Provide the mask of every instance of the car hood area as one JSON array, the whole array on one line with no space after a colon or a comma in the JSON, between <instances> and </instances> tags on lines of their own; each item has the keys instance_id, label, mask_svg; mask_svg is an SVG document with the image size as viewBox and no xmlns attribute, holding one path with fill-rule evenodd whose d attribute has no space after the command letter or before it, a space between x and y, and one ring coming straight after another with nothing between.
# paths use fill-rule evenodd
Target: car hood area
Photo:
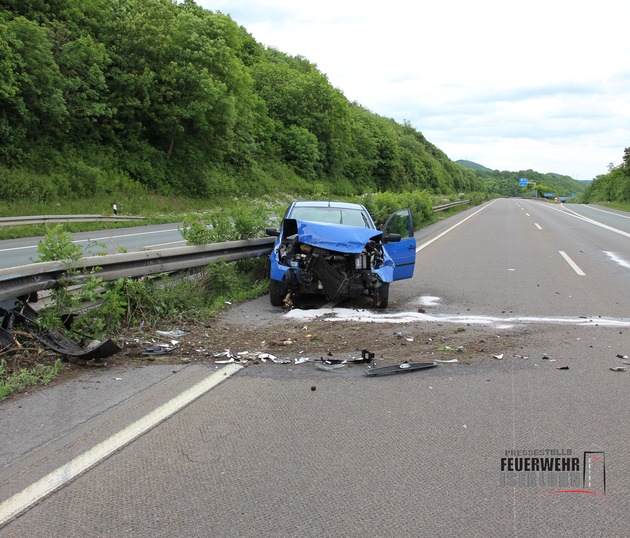
<instances>
[{"instance_id":1,"label":"car hood area","mask_svg":"<svg viewBox=\"0 0 630 538\"><path fill-rule=\"evenodd\" d=\"M285 219L283 231L286 238L297 234L299 242L313 246L341 253L357 254L362 252L369 240L378 240L382 235L382 231L365 228L343 225L311 222L294 219Z\"/></svg>"}]
</instances>

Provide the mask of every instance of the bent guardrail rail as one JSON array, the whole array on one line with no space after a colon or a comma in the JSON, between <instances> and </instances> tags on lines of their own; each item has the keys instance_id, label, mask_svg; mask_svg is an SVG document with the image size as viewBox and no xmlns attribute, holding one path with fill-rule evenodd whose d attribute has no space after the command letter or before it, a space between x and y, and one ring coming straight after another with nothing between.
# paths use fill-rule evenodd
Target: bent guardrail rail
<instances>
[{"instance_id":1,"label":"bent guardrail rail","mask_svg":"<svg viewBox=\"0 0 630 538\"><path fill-rule=\"evenodd\" d=\"M208 245L180 247L103 256L95 256L83 258L72 264L57 261L37 263L4 269L0 269L0 301L28 295L35 292L54 288L58 280L69 270L77 271L73 278L79 284L87 278L93 275L108 281L127 277L131 278L162 273L171 273L204 266L211 263L235 261L250 258L263 256L271 252L275 238L269 237L249 240L233 241ZM95 268L99 268L98 273L91 273Z\"/></svg>"}]
</instances>

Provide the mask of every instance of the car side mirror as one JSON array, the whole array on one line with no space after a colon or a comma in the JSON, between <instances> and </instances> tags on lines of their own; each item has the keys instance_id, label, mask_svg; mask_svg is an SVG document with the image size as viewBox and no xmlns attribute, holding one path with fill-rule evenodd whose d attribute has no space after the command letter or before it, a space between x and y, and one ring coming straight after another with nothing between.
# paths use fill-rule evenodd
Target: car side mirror
<instances>
[{"instance_id":1,"label":"car side mirror","mask_svg":"<svg viewBox=\"0 0 630 538\"><path fill-rule=\"evenodd\" d=\"M397 242L401 241L402 237L401 234L391 233L390 234L384 235L383 236L383 242L386 243Z\"/></svg>"},{"instance_id":2,"label":"car side mirror","mask_svg":"<svg viewBox=\"0 0 630 538\"><path fill-rule=\"evenodd\" d=\"M266 231L266 235L270 236L279 237L280 235L280 231L276 228L266 228L265 233Z\"/></svg>"}]
</instances>

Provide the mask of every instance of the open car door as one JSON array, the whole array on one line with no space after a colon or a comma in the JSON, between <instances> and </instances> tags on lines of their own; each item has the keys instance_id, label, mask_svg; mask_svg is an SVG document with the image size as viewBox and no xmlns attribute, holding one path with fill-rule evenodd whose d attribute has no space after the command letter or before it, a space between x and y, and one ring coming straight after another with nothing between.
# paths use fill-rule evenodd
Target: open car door
<instances>
[{"instance_id":1,"label":"open car door","mask_svg":"<svg viewBox=\"0 0 630 538\"><path fill-rule=\"evenodd\" d=\"M414 272L416 255L416 243L411 213L409 209L401 209L392 214L387 220L383 228L383 234L384 248L389 255L395 263L393 281L398 280L412 278ZM397 234L401 237L400 241L387 242L387 237L391 234Z\"/></svg>"}]
</instances>

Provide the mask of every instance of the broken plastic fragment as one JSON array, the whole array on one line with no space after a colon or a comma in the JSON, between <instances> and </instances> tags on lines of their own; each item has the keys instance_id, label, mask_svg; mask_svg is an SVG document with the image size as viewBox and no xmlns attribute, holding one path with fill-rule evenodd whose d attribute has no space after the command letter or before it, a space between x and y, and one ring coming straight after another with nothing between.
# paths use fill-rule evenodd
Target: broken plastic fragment
<instances>
[{"instance_id":1,"label":"broken plastic fragment","mask_svg":"<svg viewBox=\"0 0 630 538\"><path fill-rule=\"evenodd\" d=\"M625 372L626 370L626 368L624 367L611 367L610 370L612 371L621 372Z\"/></svg>"},{"instance_id":2,"label":"broken plastic fragment","mask_svg":"<svg viewBox=\"0 0 630 538\"><path fill-rule=\"evenodd\" d=\"M163 336L166 336L174 338L178 338L189 334L191 332L188 330L175 329L175 330L166 331L160 330L156 330L156 333Z\"/></svg>"},{"instance_id":3,"label":"broken plastic fragment","mask_svg":"<svg viewBox=\"0 0 630 538\"><path fill-rule=\"evenodd\" d=\"M457 358L452 358L454 359L437 359L433 362L444 363L457 363L459 362Z\"/></svg>"},{"instance_id":4,"label":"broken plastic fragment","mask_svg":"<svg viewBox=\"0 0 630 538\"><path fill-rule=\"evenodd\" d=\"M332 364L328 363L323 363L319 362L315 364L315 368L326 371L332 371L332 370L341 368L345 367L345 364L341 363L336 363Z\"/></svg>"},{"instance_id":5,"label":"broken plastic fragment","mask_svg":"<svg viewBox=\"0 0 630 538\"><path fill-rule=\"evenodd\" d=\"M143 354L149 355L168 354L179 347L176 345L170 346L166 344L159 344L155 345L150 345L143 348Z\"/></svg>"},{"instance_id":6,"label":"broken plastic fragment","mask_svg":"<svg viewBox=\"0 0 630 538\"><path fill-rule=\"evenodd\" d=\"M409 372L421 369L429 368L437 366L437 362L430 363L403 363L396 365L380 367L372 367L365 370L364 373L367 376L375 376L388 375L396 373Z\"/></svg>"},{"instance_id":7,"label":"broken plastic fragment","mask_svg":"<svg viewBox=\"0 0 630 538\"><path fill-rule=\"evenodd\" d=\"M557 367L557 369L562 370L567 370L570 368L567 366L559 366L561 367Z\"/></svg>"},{"instance_id":8,"label":"broken plastic fragment","mask_svg":"<svg viewBox=\"0 0 630 538\"><path fill-rule=\"evenodd\" d=\"M493 358L500 360L503 359L504 354L500 354L496 355L493 355Z\"/></svg>"},{"instance_id":9,"label":"broken plastic fragment","mask_svg":"<svg viewBox=\"0 0 630 538\"><path fill-rule=\"evenodd\" d=\"M299 358L295 358L294 361L295 364L302 364L310 361L311 360L307 357L301 357Z\"/></svg>"},{"instance_id":10,"label":"broken plastic fragment","mask_svg":"<svg viewBox=\"0 0 630 538\"><path fill-rule=\"evenodd\" d=\"M443 345L445 346L440 346L437 351L453 351L461 353L465 351L464 347L462 346L458 346L456 347L448 345Z\"/></svg>"}]
</instances>

